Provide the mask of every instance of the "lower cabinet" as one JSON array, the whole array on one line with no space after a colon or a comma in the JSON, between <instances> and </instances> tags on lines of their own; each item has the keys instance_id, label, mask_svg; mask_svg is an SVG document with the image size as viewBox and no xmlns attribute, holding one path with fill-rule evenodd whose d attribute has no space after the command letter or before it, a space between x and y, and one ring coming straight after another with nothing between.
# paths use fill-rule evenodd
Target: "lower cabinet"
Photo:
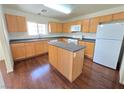
<instances>
[{"instance_id":1,"label":"lower cabinet","mask_svg":"<svg viewBox=\"0 0 124 93\"><path fill-rule=\"evenodd\" d=\"M47 40L43 40L43 41L30 42L20 43L15 43L11 44L11 49L13 57L13 58L15 61L18 60L27 58L39 55L45 53L49 52L48 51L48 44Z\"/></svg>"},{"instance_id":2,"label":"lower cabinet","mask_svg":"<svg viewBox=\"0 0 124 93\"><path fill-rule=\"evenodd\" d=\"M50 64L54 67L64 76L71 82L72 82L81 74L83 66L84 56L84 49L74 52L69 51L52 45L49 45L49 60Z\"/></svg>"},{"instance_id":3,"label":"lower cabinet","mask_svg":"<svg viewBox=\"0 0 124 93\"><path fill-rule=\"evenodd\" d=\"M24 49L25 45L24 43L18 43L16 44L11 44L11 48L14 61L15 60L22 59L26 58L25 51L25 47Z\"/></svg>"},{"instance_id":4,"label":"lower cabinet","mask_svg":"<svg viewBox=\"0 0 124 93\"><path fill-rule=\"evenodd\" d=\"M25 43L25 47L23 48L25 48L25 52L26 58L33 57L35 54L35 47L33 42L29 42L31 43ZM20 50L20 52L21 52L21 51Z\"/></svg>"},{"instance_id":5,"label":"lower cabinet","mask_svg":"<svg viewBox=\"0 0 124 93\"><path fill-rule=\"evenodd\" d=\"M90 58L92 59L94 55L94 51L95 43L93 42L81 41L79 41L80 46L81 45L86 46L85 52L84 56L85 55Z\"/></svg>"}]
</instances>

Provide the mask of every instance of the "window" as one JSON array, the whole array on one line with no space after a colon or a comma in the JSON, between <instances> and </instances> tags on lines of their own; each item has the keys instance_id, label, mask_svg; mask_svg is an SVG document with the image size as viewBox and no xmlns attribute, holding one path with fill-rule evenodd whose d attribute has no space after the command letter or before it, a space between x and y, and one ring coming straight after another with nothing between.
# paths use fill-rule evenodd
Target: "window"
<instances>
[{"instance_id":1,"label":"window","mask_svg":"<svg viewBox=\"0 0 124 93\"><path fill-rule=\"evenodd\" d=\"M33 35L46 34L47 32L46 28L46 24L41 24L33 22L27 22L28 29L28 33L29 35Z\"/></svg>"}]
</instances>

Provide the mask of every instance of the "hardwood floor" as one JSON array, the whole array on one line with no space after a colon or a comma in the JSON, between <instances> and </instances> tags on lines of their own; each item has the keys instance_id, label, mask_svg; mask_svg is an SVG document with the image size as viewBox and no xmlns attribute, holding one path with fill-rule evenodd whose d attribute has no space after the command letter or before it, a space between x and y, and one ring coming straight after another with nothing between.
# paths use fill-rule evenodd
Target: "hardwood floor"
<instances>
[{"instance_id":1,"label":"hardwood floor","mask_svg":"<svg viewBox=\"0 0 124 93\"><path fill-rule=\"evenodd\" d=\"M40 56L34 58L21 61L15 64L15 71L11 73L7 74L6 71L4 62L0 62L0 68L2 72L5 82L6 88L10 88L27 89L44 89L49 88L49 89L53 88L57 89L64 88L70 89L68 88L79 89L86 89L84 88L92 89L96 89L101 88L99 89L106 88L124 88L124 86L118 83L119 78L118 71L115 71L111 69L101 66L92 62L90 59L86 58L85 59L83 70L82 74L72 83L71 83L65 78L56 70L49 64L48 59L48 54Z\"/></svg>"}]
</instances>

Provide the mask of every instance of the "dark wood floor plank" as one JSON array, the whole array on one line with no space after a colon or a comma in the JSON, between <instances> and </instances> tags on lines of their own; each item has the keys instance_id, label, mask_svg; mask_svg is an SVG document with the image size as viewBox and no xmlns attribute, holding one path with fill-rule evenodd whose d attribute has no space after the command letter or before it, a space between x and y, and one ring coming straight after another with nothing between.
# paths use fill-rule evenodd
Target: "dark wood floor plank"
<instances>
[{"instance_id":1,"label":"dark wood floor plank","mask_svg":"<svg viewBox=\"0 0 124 93\"><path fill-rule=\"evenodd\" d=\"M97 64L92 62L92 61L87 58L85 58L84 66L82 71L83 71L81 75L72 83L71 83L61 74L53 67L49 64L48 57L47 53L46 55L44 55L32 58L18 62L16 62L14 70L14 72L7 74L6 71L5 64L4 62L0 62L0 68L5 81L5 84L7 88L18 89L48 89L46 88L53 89L71 89L69 88L76 89L96 89L101 88L99 89L108 88L108 89L115 88L124 88L124 86L120 84L119 83L119 75L118 71L113 70Z\"/></svg>"}]
</instances>

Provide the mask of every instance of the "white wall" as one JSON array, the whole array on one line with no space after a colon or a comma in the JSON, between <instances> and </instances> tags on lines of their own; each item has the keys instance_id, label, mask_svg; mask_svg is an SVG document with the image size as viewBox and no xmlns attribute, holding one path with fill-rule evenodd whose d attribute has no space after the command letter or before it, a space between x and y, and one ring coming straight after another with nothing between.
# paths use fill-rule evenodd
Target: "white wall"
<instances>
[{"instance_id":1,"label":"white wall","mask_svg":"<svg viewBox=\"0 0 124 93\"><path fill-rule=\"evenodd\" d=\"M105 15L112 14L120 12L124 12L124 6L120 6L122 7L111 8L111 9L104 10L97 12L85 15L75 17L71 19L69 19L65 21L62 22L64 22L77 20L82 19L95 17Z\"/></svg>"},{"instance_id":2,"label":"white wall","mask_svg":"<svg viewBox=\"0 0 124 93\"><path fill-rule=\"evenodd\" d=\"M12 58L12 54L11 54L9 42L8 35L6 28L5 22L5 18L3 14L2 7L2 5L0 5L0 40L3 52L3 55L5 62L7 70L7 72L12 72L13 70L14 63Z\"/></svg>"}]
</instances>

